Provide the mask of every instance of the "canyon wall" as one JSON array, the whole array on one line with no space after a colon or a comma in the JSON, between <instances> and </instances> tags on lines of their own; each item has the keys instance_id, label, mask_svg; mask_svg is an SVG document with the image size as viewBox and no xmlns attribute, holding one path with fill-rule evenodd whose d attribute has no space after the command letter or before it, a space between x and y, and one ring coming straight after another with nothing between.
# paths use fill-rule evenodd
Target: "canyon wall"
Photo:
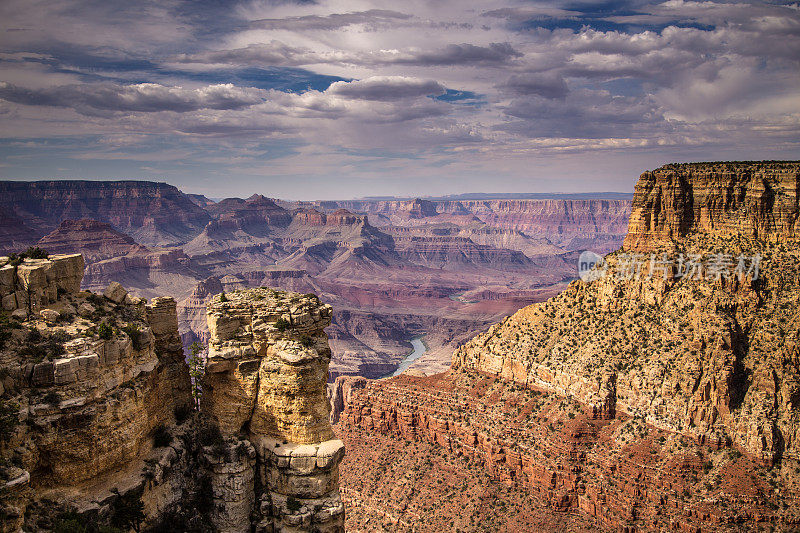
<instances>
[{"instance_id":1,"label":"canyon wall","mask_svg":"<svg viewBox=\"0 0 800 533\"><path fill-rule=\"evenodd\" d=\"M344 509L338 489L338 465L344 454L344 444L335 438L329 420L330 409L326 396L326 385L331 354L324 328L330 324L332 308L319 302L316 296L282 292L262 288L236 291L214 297L208 304L208 324L210 339L201 410L204 416L218 425L230 448L244 448L243 453L214 467L212 475L216 508L214 522L220 531L245 531L252 520L257 531L343 531Z\"/></svg>"},{"instance_id":2,"label":"canyon wall","mask_svg":"<svg viewBox=\"0 0 800 533\"><path fill-rule=\"evenodd\" d=\"M667 165L651 172L644 172L637 182L628 234L625 240L625 248L645 251L674 242L691 232L700 232L732 237L743 236L772 241L797 238L800 231L799 207L800 195L800 166L795 162L749 162L745 163L696 163Z\"/></svg>"},{"instance_id":3,"label":"canyon wall","mask_svg":"<svg viewBox=\"0 0 800 533\"><path fill-rule=\"evenodd\" d=\"M189 377L178 332L175 300L159 297L149 303L131 296L118 284L112 284L102 296L78 290L84 262L80 255L63 255L2 267L2 272L16 275L16 309L0 317L0 398L3 414L3 434L0 443L0 482L2 486L2 531L17 531L24 525L27 531L53 530L60 512L70 511L105 517L129 498L141 503L144 516L154 519L183 496L185 450L183 441L171 437L184 429L175 413L190 409ZM9 287L4 276L3 290ZM162 440L153 440L159 431Z\"/></svg>"},{"instance_id":4,"label":"canyon wall","mask_svg":"<svg viewBox=\"0 0 800 533\"><path fill-rule=\"evenodd\" d=\"M796 233L800 163L671 165L642 175L634 199L629 234L623 249L610 254L586 281L574 281L557 297L522 309L455 350L451 372L426 378L404 377L370 383L362 390L352 389L337 430L356 456L364 456L355 443L361 434L374 432L434 443L453 454L473 458L496 480L522 485L539 494L552 510L579 511L597 521L598 527L620 529L733 530L767 525L790 531L800 523L800 314L800 249ZM345 490L360 481L344 477ZM367 498L368 505L392 505ZM350 507L351 517L361 512L358 507Z\"/></svg>"},{"instance_id":5,"label":"canyon wall","mask_svg":"<svg viewBox=\"0 0 800 533\"><path fill-rule=\"evenodd\" d=\"M0 181L0 208L24 220L34 233L28 241L31 245L42 236L58 227L63 220L89 218L110 224L133 237L137 242L147 245L160 245L186 242L198 234L210 219L209 215L175 187L167 184L142 181L65 181Z\"/></svg>"},{"instance_id":6,"label":"canyon wall","mask_svg":"<svg viewBox=\"0 0 800 533\"><path fill-rule=\"evenodd\" d=\"M574 241L601 235L616 235L621 237L625 233L632 203L628 200L608 199L548 199L526 200L517 199L503 200L418 200L346 201L335 202L335 206L375 216L374 224L382 225L391 224L399 226L417 225L422 223L451 222L461 225L482 223L495 228L519 231L533 237L544 237L561 246L568 246ZM334 202L325 202L329 206Z\"/></svg>"}]
</instances>

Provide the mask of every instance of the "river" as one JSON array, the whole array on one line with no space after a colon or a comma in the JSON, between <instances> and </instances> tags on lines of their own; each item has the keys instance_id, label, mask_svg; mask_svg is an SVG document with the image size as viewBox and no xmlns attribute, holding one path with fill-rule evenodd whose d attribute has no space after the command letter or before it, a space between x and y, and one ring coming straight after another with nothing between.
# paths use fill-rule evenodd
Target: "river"
<instances>
[{"instance_id":1,"label":"river","mask_svg":"<svg viewBox=\"0 0 800 533\"><path fill-rule=\"evenodd\" d=\"M423 341L424 335L410 339L413 349L412 353L405 357L394 372L390 377L393 377L398 375L405 371L411 364L425 354L427 350Z\"/></svg>"}]
</instances>

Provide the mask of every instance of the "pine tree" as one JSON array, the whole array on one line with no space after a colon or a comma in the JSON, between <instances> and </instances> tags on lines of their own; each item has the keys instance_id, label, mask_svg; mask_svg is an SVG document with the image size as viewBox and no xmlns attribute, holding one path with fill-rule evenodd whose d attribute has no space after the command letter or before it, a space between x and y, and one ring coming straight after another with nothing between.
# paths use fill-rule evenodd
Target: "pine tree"
<instances>
[{"instance_id":1,"label":"pine tree","mask_svg":"<svg viewBox=\"0 0 800 533\"><path fill-rule=\"evenodd\" d=\"M202 394L201 381L205 373L205 364L201 355L205 348L199 342L194 342L189 348L190 356L188 360L190 377L192 382L192 393L195 409L199 411L200 403L200 399Z\"/></svg>"}]
</instances>

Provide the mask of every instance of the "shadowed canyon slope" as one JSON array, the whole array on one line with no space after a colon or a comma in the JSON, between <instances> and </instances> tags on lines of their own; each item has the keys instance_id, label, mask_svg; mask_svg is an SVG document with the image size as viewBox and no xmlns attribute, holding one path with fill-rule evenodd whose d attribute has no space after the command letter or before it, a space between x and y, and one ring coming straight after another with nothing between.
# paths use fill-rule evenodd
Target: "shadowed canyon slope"
<instances>
[{"instance_id":1,"label":"shadowed canyon slope","mask_svg":"<svg viewBox=\"0 0 800 533\"><path fill-rule=\"evenodd\" d=\"M214 294L239 288L265 286L319 295L335 307L330 334L335 356L331 364L332 375L355 374L376 377L390 373L410 350L409 338L425 334L429 350L414 366L428 373L447 369L453 348L501 317L529 303L542 300L560 291L575 274L577 252L587 248L604 253L621 244L631 202L617 199L458 200L368 201L300 203L278 201L259 195L213 202L199 195L185 195L173 187L153 182L9 182L1 184L8 215L0 221L0 248L16 252L32 244L56 251L80 251L88 261L83 287L98 290L117 279L138 296L151 297L168 292L178 300L180 330L186 345L196 338L207 340L204 303Z\"/></svg>"},{"instance_id":2,"label":"shadowed canyon slope","mask_svg":"<svg viewBox=\"0 0 800 533\"><path fill-rule=\"evenodd\" d=\"M795 530L800 524L800 258L798 245L800 162L672 164L642 175L636 189L626 246L609 255L594 279L575 281L557 297L520 310L457 349L449 372L429 377L405 376L360 384L341 377L334 387L334 416L353 463L345 462L342 493L348 495L348 522L357 528L375 522L387 529L412 512L428 518L421 530L431 531L454 526L467 531L519 526L522 494L535 494L546 507L539 517L561 511L565 529L581 529L586 518L597 527L614 530ZM482 513L482 495L461 480L463 491L453 491L403 461L381 462L382 451L424 446L432 465L463 481L474 470L512 488L498 496L509 514ZM427 501L443 502L435 512L427 508ZM690 257L698 267L686 270Z\"/></svg>"}]
</instances>

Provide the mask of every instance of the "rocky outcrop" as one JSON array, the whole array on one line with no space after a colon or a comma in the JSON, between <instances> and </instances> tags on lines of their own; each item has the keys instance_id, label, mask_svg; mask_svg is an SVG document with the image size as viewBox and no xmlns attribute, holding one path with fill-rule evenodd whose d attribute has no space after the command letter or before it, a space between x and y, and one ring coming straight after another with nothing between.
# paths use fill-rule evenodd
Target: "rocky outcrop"
<instances>
[{"instance_id":1,"label":"rocky outcrop","mask_svg":"<svg viewBox=\"0 0 800 533\"><path fill-rule=\"evenodd\" d=\"M215 522L220 531L241 531L239 524L243 518L231 522L231 516L252 516L256 531L343 531L344 510L338 491L338 464L344 454L343 443L335 438L329 420L330 408L325 394L330 353L324 328L331 323L331 306L321 304L315 296L286 293L262 288L236 291L212 298L208 305L209 350L203 386L202 413L218 425L224 437L239 440L244 449L252 445L255 454L241 453L238 459L213 470L212 484L226 488L214 491L218 511Z\"/></svg>"},{"instance_id":2,"label":"rocky outcrop","mask_svg":"<svg viewBox=\"0 0 800 533\"><path fill-rule=\"evenodd\" d=\"M0 257L0 302L2 302L2 310L20 318L35 315L46 306L57 302L62 294L71 294L79 291L84 267L83 257L79 254L54 255L46 259L26 259L17 265L9 261L9 257Z\"/></svg>"},{"instance_id":3,"label":"rocky outcrop","mask_svg":"<svg viewBox=\"0 0 800 533\"><path fill-rule=\"evenodd\" d=\"M330 399L331 409L330 420L332 424L336 424L339 420L341 414L347 405L351 404L351 399L352 391L365 388L368 382L367 378L352 376L338 376L330 387Z\"/></svg>"},{"instance_id":4,"label":"rocky outcrop","mask_svg":"<svg viewBox=\"0 0 800 533\"><path fill-rule=\"evenodd\" d=\"M742 236L775 241L800 237L800 162L732 162L728 163L705 163L671 164L641 175L637 184L625 249L647 251L666 245L672 245L693 231L724 237Z\"/></svg>"},{"instance_id":5,"label":"rocky outcrop","mask_svg":"<svg viewBox=\"0 0 800 533\"><path fill-rule=\"evenodd\" d=\"M83 260L80 255L65 255L43 260L27 260L16 267L17 283L26 289L25 312L16 320L3 318L0 324L2 343L0 347L0 399L8 432L0 442L0 472L4 486L3 513L10 521L4 523L1 531L15 531L24 524L27 531L51 530L59 511L69 510L107 517L120 498L132 497L141 503L145 518L154 519L181 498L185 485L184 444L170 437L180 431L176 413L191 405L189 377L177 328L176 302L171 298L157 298L149 303L129 295L119 284L112 284L102 296L79 291ZM153 434L167 435L156 442ZM15 411L10 419L9 408Z\"/></svg>"}]
</instances>

